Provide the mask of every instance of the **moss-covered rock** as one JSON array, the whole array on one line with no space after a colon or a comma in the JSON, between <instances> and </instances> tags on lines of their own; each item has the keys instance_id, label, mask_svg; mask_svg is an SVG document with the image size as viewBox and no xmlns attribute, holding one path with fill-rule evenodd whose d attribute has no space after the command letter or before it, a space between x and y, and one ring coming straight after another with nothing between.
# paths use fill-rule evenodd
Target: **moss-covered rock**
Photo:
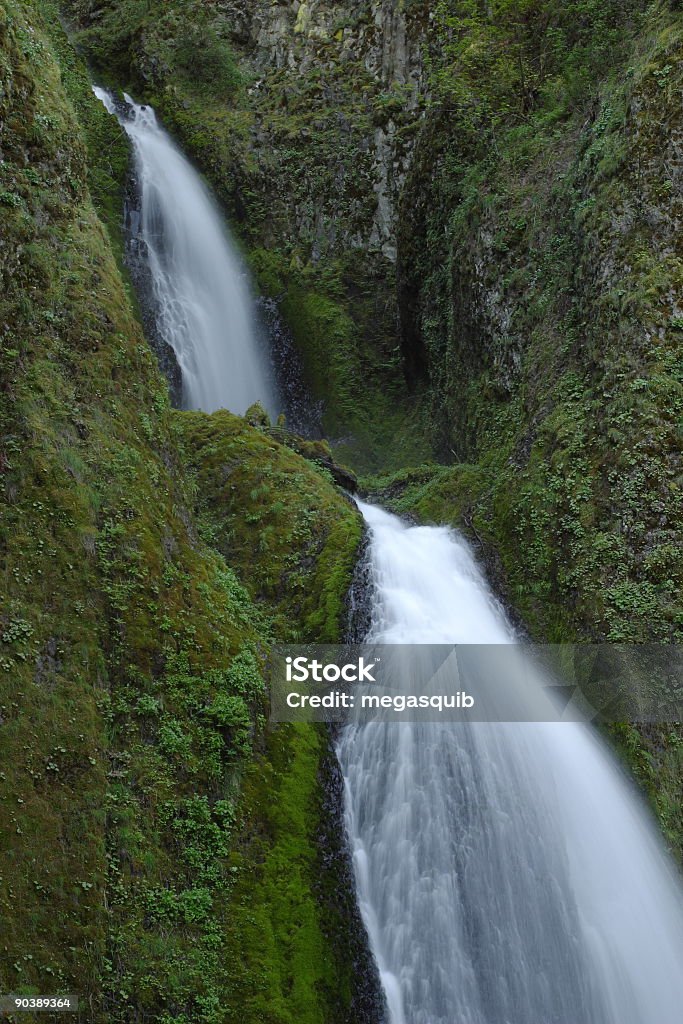
<instances>
[{"instance_id":1,"label":"moss-covered rock","mask_svg":"<svg viewBox=\"0 0 683 1024\"><path fill-rule=\"evenodd\" d=\"M253 429L242 419L224 411L209 416L202 413L179 413L176 426L183 439L186 459L196 474L197 503L203 535L237 567L255 602L269 610L278 640L337 642L343 628L344 599L349 587L363 523L355 506L339 494L328 471L277 442L268 429Z\"/></svg>"},{"instance_id":2,"label":"moss-covered rock","mask_svg":"<svg viewBox=\"0 0 683 1024\"><path fill-rule=\"evenodd\" d=\"M681 336L677 326L682 284L677 225L681 194L673 153L681 116L674 96L683 27L668 9L657 8L645 22L639 3L624 5L589 5L591 33L571 11L544 4L548 21L519 26L512 3L506 20L474 16L458 42L443 41L443 54L460 58L473 38L489 41L466 66L465 85L443 57L436 82L444 104L459 96L462 105L454 118L437 105L426 123L404 194L399 243L404 345L413 369L429 376L430 417L438 454L453 467L435 477L430 496L453 521L463 517L499 551L506 570L508 596L534 631L556 641L581 636L619 641L672 640L681 630L680 484ZM506 37L541 80L533 102L523 99L519 70L509 66ZM551 31L565 35L565 43L542 73L533 56ZM469 107L462 89L480 93L480 107ZM493 80L483 74L497 59L501 73Z\"/></svg>"},{"instance_id":3,"label":"moss-covered rock","mask_svg":"<svg viewBox=\"0 0 683 1024\"><path fill-rule=\"evenodd\" d=\"M245 545L236 558L218 551L208 528L195 514L196 490L185 463L187 443L124 286L112 245L127 150L102 146L101 108L87 90L87 78L55 18L54 7L5 0L0 7L0 317L1 347L0 463L2 470L0 657L0 912L12 924L0 949L0 988L6 992L79 992L90 1021L218 1021L234 990L232 895L240 875L232 870L241 833L240 781L258 756L263 772L275 771L263 750L264 656L279 630L334 638L358 532L354 510L317 469L240 420L232 441L249 452L248 466L230 497L234 519L269 516L265 493L251 494L261 475L291 469L300 486L296 517L302 532L288 536L293 572L308 573L312 596L293 602L288 617L276 577L288 583L281 541L262 568L262 584L252 597L238 576L254 580ZM344 971L320 924L327 911L298 860L313 858L319 807L304 796L315 791L324 738L313 733L287 739L294 778L280 765L282 793L302 792L301 803L283 801L264 842L286 872L289 853L299 886L287 905L294 928L299 920L314 935L329 988ZM327 999L314 985L302 1006L302 1020L322 1020ZM324 527L306 532L308 500ZM299 846L288 848L285 834L295 820ZM94 198L103 217L111 213L110 235L96 214ZM314 555L325 568L317 574L306 563ZM276 984L265 966L259 984ZM276 913L275 907L256 905L255 914ZM327 541L339 543L339 561Z\"/></svg>"},{"instance_id":4,"label":"moss-covered rock","mask_svg":"<svg viewBox=\"0 0 683 1024\"><path fill-rule=\"evenodd\" d=\"M324 777L330 752L328 735L322 727L282 725L266 737L265 749L246 773L239 809L239 839L229 860L234 883L224 910L229 926L223 957L230 970L230 988L222 1009L225 1021L316 1022L368 1021L368 1000L359 1003L357 979L372 969L358 912L347 891L351 881L342 846L331 857L323 858L322 837L340 827L338 802L332 810L325 803ZM236 565L256 605L268 610L278 641L338 641L346 618L345 596L349 588L363 525L356 507L336 490L328 470L275 441L266 423L256 429L243 418L222 413L179 413L176 424L186 463L194 474L197 512L202 536ZM297 446L315 457L329 452L322 443L298 441Z\"/></svg>"}]
</instances>

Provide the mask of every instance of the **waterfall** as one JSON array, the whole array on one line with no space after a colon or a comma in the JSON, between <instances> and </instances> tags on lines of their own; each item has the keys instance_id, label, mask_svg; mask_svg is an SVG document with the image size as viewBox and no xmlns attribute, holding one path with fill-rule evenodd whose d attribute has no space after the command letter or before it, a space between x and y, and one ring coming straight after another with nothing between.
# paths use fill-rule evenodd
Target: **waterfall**
<instances>
[{"instance_id":1,"label":"waterfall","mask_svg":"<svg viewBox=\"0 0 683 1024\"><path fill-rule=\"evenodd\" d=\"M345 780L345 811L360 905L387 998L391 1024L678 1024L683 1012L683 910L680 887L639 796L598 737L585 726L569 723L446 723L374 722L346 726L338 739L337 752ZM388 644L511 643L515 638L502 610L493 600L464 541L445 528L409 527L385 512L360 504L370 530L370 558L374 594L369 641Z\"/></svg>"},{"instance_id":2,"label":"waterfall","mask_svg":"<svg viewBox=\"0 0 683 1024\"><path fill-rule=\"evenodd\" d=\"M391 1024L678 1024L683 1014L683 911L679 884L641 800L597 735L581 724L409 723L348 724L340 733L336 745L345 785L345 819L352 850L359 904L386 995ZM149 262L159 335L173 348L181 369L184 405L209 410L224 406L241 413L258 398L272 412L276 401L254 326L253 307L244 272L202 181L160 127L152 110L127 99L125 109L99 88L95 93L118 118L133 142L142 203L139 230ZM513 643L515 638L504 613L492 597L464 541L446 528L410 527L372 506L359 504L369 527L373 596L368 641L389 644Z\"/></svg>"},{"instance_id":3,"label":"waterfall","mask_svg":"<svg viewBox=\"0 0 683 1024\"><path fill-rule=\"evenodd\" d=\"M137 182L140 192L140 222L135 228L144 246L152 288L157 333L173 350L182 374L182 406L210 411L223 407L241 415L257 399L271 415L276 412L277 402L267 360L258 334L253 303L245 273L221 217L200 177L159 124L151 107L136 104L128 95L122 105L102 88L94 87L95 94L118 119L133 143Z\"/></svg>"}]
</instances>

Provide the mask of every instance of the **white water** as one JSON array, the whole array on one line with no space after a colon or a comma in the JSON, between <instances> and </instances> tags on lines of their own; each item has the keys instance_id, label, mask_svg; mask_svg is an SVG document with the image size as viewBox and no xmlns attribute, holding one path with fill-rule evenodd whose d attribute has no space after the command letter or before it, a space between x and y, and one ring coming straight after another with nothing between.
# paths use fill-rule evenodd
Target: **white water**
<instances>
[{"instance_id":1,"label":"white water","mask_svg":"<svg viewBox=\"0 0 683 1024\"><path fill-rule=\"evenodd\" d=\"M568 723L541 724L379 722L345 727L337 746L345 781L347 827L351 839L359 901L387 997L391 1024L679 1024L683 1017L683 909L680 889L647 813L604 745L586 726ZM378 508L360 505L371 530L371 560L375 591L370 641L389 644L510 643L515 638L500 608L495 604L463 541L444 528L408 527ZM546 700L539 681L537 700Z\"/></svg>"},{"instance_id":2,"label":"white water","mask_svg":"<svg viewBox=\"0 0 683 1024\"><path fill-rule=\"evenodd\" d=\"M95 87L95 94L118 119L133 143L141 200L140 234L146 245L156 308L157 329L162 338L173 348L182 373L184 407L209 411L225 407L240 415L258 399L270 414L276 412L275 392L257 334L253 304L246 276L221 219L202 180L160 126L151 107L138 105L126 96L127 109L121 110L105 90Z\"/></svg>"}]
</instances>

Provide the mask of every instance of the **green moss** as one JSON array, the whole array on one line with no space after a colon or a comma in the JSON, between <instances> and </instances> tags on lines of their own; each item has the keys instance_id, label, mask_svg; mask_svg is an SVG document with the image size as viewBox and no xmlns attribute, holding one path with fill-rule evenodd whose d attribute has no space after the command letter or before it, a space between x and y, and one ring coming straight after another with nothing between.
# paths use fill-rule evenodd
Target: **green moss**
<instances>
[{"instance_id":1,"label":"green moss","mask_svg":"<svg viewBox=\"0 0 683 1024\"><path fill-rule=\"evenodd\" d=\"M165 982L178 1004L195 1005L200 974L206 987L219 983L204 962L186 969L185 951L204 944L208 924L182 915L162 924L148 916L155 891L186 893L196 881L196 865L175 856L175 831L195 793L204 793L216 828L228 832L236 776L251 747L244 737L245 711L251 723L259 715L262 690L256 658L270 631L222 557L197 542L188 529L188 495L173 446L167 393L129 305L104 229L96 217L88 193L87 150L41 20L29 9L10 4L2 10L2 65L3 177L23 199L3 222L3 379L13 398L1 412L5 503L0 540L3 573L2 664L3 745L8 759L0 801L2 903L15 922L0 962L3 989L23 991L79 990L98 1019L126 1019L129 1005L158 1006ZM224 883L219 853L207 849L203 886L212 900ZM244 692L232 666L250 652L259 689ZM232 721L211 711L221 694L233 695Z\"/></svg>"},{"instance_id":2,"label":"green moss","mask_svg":"<svg viewBox=\"0 0 683 1024\"><path fill-rule=\"evenodd\" d=\"M322 813L321 764L329 750L326 732L307 726L281 726L266 736L266 750L251 766L243 782L239 814L239 839L230 857L232 885L222 912L229 929L222 955L230 981L222 1008L223 1020L329 1023L348 1019L353 989L352 966L338 937L333 945L328 918L334 913L323 892L334 888L333 867L322 865L317 844ZM254 601L272 614L273 629L279 641L298 639L338 642L345 613L343 601L349 587L362 527L359 513L315 464L277 443L266 429L250 427L246 421L223 411L214 414L178 413L175 426L194 477L201 534L220 551L226 552L245 580Z\"/></svg>"},{"instance_id":3,"label":"green moss","mask_svg":"<svg viewBox=\"0 0 683 1024\"><path fill-rule=\"evenodd\" d=\"M103 216L118 203L113 190L121 168L97 150L112 124L90 92L49 5L45 23L34 6L8 0L0 8L0 120L3 155L0 190L3 200L0 307L3 402L0 407L0 450L4 503L0 534L3 603L0 612L0 713L4 759L0 779L0 911L13 922L0 953L0 986L4 992L78 991L93 1021L125 1021L140 1017L163 1021L220 1021L234 985L226 949L232 948L234 920L226 912L235 879L229 861L241 836L240 781L262 739L264 705L263 660L277 630L335 638L359 528L354 511L316 470L287 451L282 462L302 480L296 521L306 524L306 500L324 515L324 531L290 537L293 572L309 572L311 591L289 615L264 549L263 584L253 599L238 575L252 583L250 559L221 554L195 518L195 486L184 465L178 420L122 282L108 234L95 212L93 197ZM263 436L239 424L253 460L231 505L236 517L269 515L264 495L251 496L259 459L277 464L278 452L259 448ZM294 775L285 792L315 788L317 748L304 736L291 744ZM323 910L305 875L289 908L318 929ZM304 824L293 800L290 812L284 802L271 844L282 850L290 817L307 836L315 832L317 809ZM304 1005L314 1020L325 1000L314 991ZM319 946L331 985L338 964ZM308 555L320 556L326 573L309 571ZM340 548L339 563L327 545L328 535Z\"/></svg>"},{"instance_id":4,"label":"green moss","mask_svg":"<svg viewBox=\"0 0 683 1024\"><path fill-rule=\"evenodd\" d=\"M428 490L426 512L455 521L463 520L501 555L508 597L535 633L558 641L579 635L616 640L672 639L680 630L680 558L672 556L681 503L673 460L683 391L670 315L682 278L678 259L671 255L675 230L667 199L659 189L662 136L651 124L661 115L680 43L680 27L662 7L645 26L634 3L625 25L621 6L582 4L582 22L573 6L545 5L547 17L521 22L519 5L511 1L494 18L469 5L459 35L447 34L457 4L443 6L445 39L435 46L434 85L444 103L455 92L480 93L480 106L464 105L455 122L432 109L406 190L400 239L406 278L419 284L407 312L409 356L428 365L431 424L438 455L455 465ZM565 41L542 66L535 63L537 48L550 31ZM605 77L592 86L584 71L604 63ZM524 75L543 78L527 96L521 82ZM659 124L676 124L680 116L671 104ZM465 75L454 75L452 60L464 62ZM507 68L492 77L481 64ZM656 75L668 66L663 90ZM519 60L503 44L513 39ZM453 508L442 498L451 488ZM564 108L554 107L563 89ZM552 75L564 85L549 87Z\"/></svg>"},{"instance_id":5,"label":"green moss","mask_svg":"<svg viewBox=\"0 0 683 1024\"><path fill-rule=\"evenodd\" d=\"M350 583L361 531L361 520L357 510L312 463L276 442L267 432L248 426L245 421L224 411L210 416L199 413L182 413L177 416L177 428L183 438L187 461L196 473L196 490L204 535L239 568L255 601L269 608L280 641L292 638L333 642L339 637L344 609L343 602ZM245 495L248 499L248 509L245 513Z\"/></svg>"},{"instance_id":6,"label":"green moss","mask_svg":"<svg viewBox=\"0 0 683 1024\"><path fill-rule=\"evenodd\" d=\"M41 0L39 7L54 56L59 66L61 84L77 115L81 132L87 151L86 173L89 191L98 214L107 226L120 269L123 265L122 213L125 182L128 173L130 153L127 136L101 104L93 103L90 78L85 64L73 48L62 25L58 4L45 0Z\"/></svg>"},{"instance_id":7,"label":"green moss","mask_svg":"<svg viewBox=\"0 0 683 1024\"><path fill-rule=\"evenodd\" d=\"M282 726L269 737L267 757L254 765L245 781L242 834L248 837L234 853L231 862L236 881L226 910L230 923L230 940L226 954L231 968L230 998L224 1009L226 1021L267 1021L271 1024L324 1024L346 1020L353 988L353 964L344 961L342 949L330 947L327 920L322 917L314 894L320 883L320 859L314 823L319 819L321 795L318 778L320 764L327 751L326 734L311 726Z\"/></svg>"},{"instance_id":8,"label":"green moss","mask_svg":"<svg viewBox=\"0 0 683 1024\"><path fill-rule=\"evenodd\" d=\"M608 737L646 795L657 815L665 839L672 853L680 862L683 858L683 742L680 726L674 723L666 725L636 726L623 723L609 727Z\"/></svg>"},{"instance_id":9,"label":"green moss","mask_svg":"<svg viewBox=\"0 0 683 1024\"><path fill-rule=\"evenodd\" d=\"M358 252L352 260L326 261L323 267L300 267L288 260L281 251L254 249L249 256L251 267L264 293L278 297L281 314L292 332L294 343L302 358L306 384L313 397L323 401L323 427L338 457L363 473L416 462L429 455L421 403L408 397L395 338L395 309L384 278L369 259Z\"/></svg>"}]
</instances>

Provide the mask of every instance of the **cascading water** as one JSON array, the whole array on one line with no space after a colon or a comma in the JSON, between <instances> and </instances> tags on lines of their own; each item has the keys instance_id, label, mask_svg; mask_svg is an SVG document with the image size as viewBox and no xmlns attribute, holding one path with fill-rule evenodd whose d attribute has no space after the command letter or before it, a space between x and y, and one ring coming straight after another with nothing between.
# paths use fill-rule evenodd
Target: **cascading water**
<instances>
[{"instance_id":1,"label":"cascading water","mask_svg":"<svg viewBox=\"0 0 683 1024\"><path fill-rule=\"evenodd\" d=\"M125 96L125 107L98 86L94 93L118 119L133 142L136 170L141 196L141 222L138 230L144 244L154 297L156 326L160 336L173 350L181 370L183 406L209 411L224 407L241 414L256 400L270 413L276 413L275 390L257 331L253 305L245 274L220 217L201 179L160 126L152 109Z\"/></svg>"},{"instance_id":2,"label":"cascading water","mask_svg":"<svg viewBox=\"0 0 683 1024\"><path fill-rule=\"evenodd\" d=\"M336 748L345 781L345 816L352 849L359 902L386 994L391 1024L678 1024L683 1014L683 913L680 890L645 810L599 740L585 727L574 724L415 723L378 722L345 726ZM124 112L103 89L95 92L133 139L142 198L142 232L155 294L159 334L173 347L182 371L184 404L208 410L224 406L241 413L257 398L272 411L274 394L255 332L249 290L218 215L200 179L159 126L151 109L128 102ZM370 553L374 586L370 642L384 644L512 643L515 639L504 614L493 600L465 544L447 529L409 527L375 507L360 505L371 532Z\"/></svg>"},{"instance_id":3,"label":"cascading water","mask_svg":"<svg viewBox=\"0 0 683 1024\"><path fill-rule=\"evenodd\" d=\"M336 747L345 780L346 814L360 904L387 997L391 1024L679 1024L683 1013L683 909L679 887L639 798L596 736L581 724L420 723L380 721L346 726ZM445 528L408 527L375 507L360 505L371 531L370 553L374 590L370 642L391 644L510 643L515 639L501 609L495 604L465 544Z\"/></svg>"}]
</instances>

